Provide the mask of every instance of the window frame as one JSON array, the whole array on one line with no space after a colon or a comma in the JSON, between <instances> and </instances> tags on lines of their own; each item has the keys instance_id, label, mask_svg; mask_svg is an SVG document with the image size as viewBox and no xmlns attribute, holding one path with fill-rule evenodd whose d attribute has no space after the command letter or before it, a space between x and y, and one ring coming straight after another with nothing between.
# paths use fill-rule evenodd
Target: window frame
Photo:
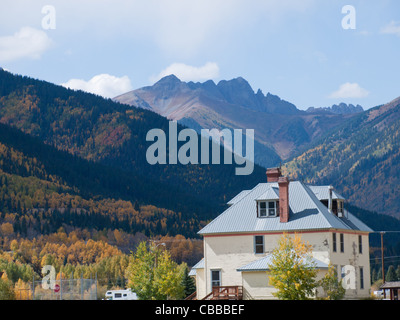
<instances>
[{"instance_id":1,"label":"window frame","mask_svg":"<svg viewBox=\"0 0 400 320\"><path fill-rule=\"evenodd\" d=\"M210 278L211 282L211 287L220 287L222 284L222 274L221 269L212 269L210 270L211 276ZM218 273L219 280L215 280L213 276L214 272ZM214 285L214 283L218 283L218 285Z\"/></svg>"},{"instance_id":2,"label":"window frame","mask_svg":"<svg viewBox=\"0 0 400 320\"><path fill-rule=\"evenodd\" d=\"M364 289L364 269L363 267L359 267L360 277L360 289Z\"/></svg>"},{"instance_id":3,"label":"window frame","mask_svg":"<svg viewBox=\"0 0 400 320\"><path fill-rule=\"evenodd\" d=\"M257 213L258 218L264 218L273 217L277 217L279 208L278 201L276 200L259 200L261 201L257 201L257 203L258 215ZM261 203L265 204L265 208L261 208ZM273 208L270 208L270 203L273 203ZM270 214L270 210L273 210L274 214Z\"/></svg>"},{"instance_id":4,"label":"window frame","mask_svg":"<svg viewBox=\"0 0 400 320\"><path fill-rule=\"evenodd\" d=\"M343 253L344 253L344 234L342 233L340 233L340 252Z\"/></svg>"},{"instance_id":5,"label":"window frame","mask_svg":"<svg viewBox=\"0 0 400 320\"><path fill-rule=\"evenodd\" d=\"M338 200L337 205L337 209L338 215L339 213L344 214L344 202L342 200Z\"/></svg>"},{"instance_id":6,"label":"window frame","mask_svg":"<svg viewBox=\"0 0 400 320\"><path fill-rule=\"evenodd\" d=\"M332 233L332 248L333 252L337 252L337 238L336 233Z\"/></svg>"},{"instance_id":7,"label":"window frame","mask_svg":"<svg viewBox=\"0 0 400 320\"><path fill-rule=\"evenodd\" d=\"M254 241L254 253L257 254L264 254L265 252L265 243L264 236L262 235L255 235L254 238L253 243ZM261 244L259 243L257 243L257 238L261 238L262 242ZM257 252L257 249L260 248L261 246L261 252Z\"/></svg>"},{"instance_id":8,"label":"window frame","mask_svg":"<svg viewBox=\"0 0 400 320\"><path fill-rule=\"evenodd\" d=\"M258 217L263 218L268 217L267 202L268 201L259 201L258 204ZM265 208L261 208L261 204L264 204L265 206Z\"/></svg>"}]
</instances>

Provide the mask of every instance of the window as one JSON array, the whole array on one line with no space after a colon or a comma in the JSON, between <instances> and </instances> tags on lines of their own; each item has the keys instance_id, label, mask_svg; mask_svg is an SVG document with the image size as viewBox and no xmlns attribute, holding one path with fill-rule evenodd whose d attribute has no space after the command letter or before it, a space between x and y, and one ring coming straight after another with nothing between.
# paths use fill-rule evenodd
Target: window
<instances>
[{"instance_id":1,"label":"window","mask_svg":"<svg viewBox=\"0 0 400 320\"><path fill-rule=\"evenodd\" d=\"M258 217L277 217L278 205L277 201L262 201L258 202Z\"/></svg>"},{"instance_id":2,"label":"window","mask_svg":"<svg viewBox=\"0 0 400 320\"><path fill-rule=\"evenodd\" d=\"M343 201L338 201L338 213L343 213Z\"/></svg>"},{"instance_id":3,"label":"window","mask_svg":"<svg viewBox=\"0 0 400 320\"><path fill-rule=\"evenodd\" d=\"M114 296L116 298L121 298L122 296L122 294L120 293L115 293Z\"/></svg>"},{"instance_id":4,"label":"window","mask_svg":"<svg viewBox=\"0 0 400 320\"><path fill-rule=\"evenodd\" d=\"M364 289L364 276L363 267L360 267L360 289Z\"/></svg>"},{"instance_id":5,"label":"window","mask_svg":"<svg viewBox=\"0 0 400 320\"><path fill-rule=\"evenodd\" d=\"M336 233L333 233L332 236L333 236L332 241L333 239L333 252L336 252L337 250L337 244L336 237Z\"/></svg>"},{"instance_id":6,"label":"window","mask_svg":"<svg viewBox=\"0 0 400 320\"><path fill-rule=\"evenodd\" d=\"M359 234L358 239L359 253L362 254L362 249L363 251L362 244L362 236L360 235Z\"/></svg>"},{"instance_id":7,"label":"window","mask_svg":"<svg viewBox=\"0 0 400 320\"><path fill-rule=\"evenodd\" d=\"M264 237L262 236L255 236L254 239L254 250L256 254L260 254L264 253Z\"/></svg>"},{"instance_id":8,"label":"window","mask_svg":"<svg viewBox=\"0 0 400 320\"><path fill-rule=\"evenodd\" d=\"M342 252L343 254L344 250L344 234L340 234L340 252Z\"/></svg>"},{"instance_id":9,"label":"window","mask_svg":"<svg viewBox=\"0 0 400 320\"><path fill-rule=\"evenodd\" d=\"M212 287L221 286L221 271L219 270L211 270L211 283Z\"/></svg>"},{"instance_id":10,"label":"window","mask_svg":"<svg viewBox=\"0 0 400 320\"><path fill-rule=\"evenodd\" d=\"M259 202L259 217L265 217L267 216L266 203L267 202Z\"/></svg>"},{"instance_id":11,"label":"window","mask_svg":"<svg viewBox=\"0 0 400 320\"><path fill-rule=\"evenodd\" d=\"M276 203L275 201L271 201L267 203L269 204L268 208L268 216L276 216Z\"/></svg>"}]
</instances>

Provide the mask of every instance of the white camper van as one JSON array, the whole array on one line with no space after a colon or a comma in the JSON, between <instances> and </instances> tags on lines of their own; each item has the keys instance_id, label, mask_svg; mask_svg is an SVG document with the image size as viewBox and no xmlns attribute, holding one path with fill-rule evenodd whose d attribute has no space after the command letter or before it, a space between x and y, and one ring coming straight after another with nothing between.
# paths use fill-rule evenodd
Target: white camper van
<instances>
[{"instance_id":1,"label":"white camper van","mask_svg":"<svg viewBox=\"0 0 400 320\"><path fill-rule=\"evenodd\" d=\"M137 295L129 289L125 290L110 290L106 292L105 296L106 300L137 300Z\"/></svg>"}]
</instances>

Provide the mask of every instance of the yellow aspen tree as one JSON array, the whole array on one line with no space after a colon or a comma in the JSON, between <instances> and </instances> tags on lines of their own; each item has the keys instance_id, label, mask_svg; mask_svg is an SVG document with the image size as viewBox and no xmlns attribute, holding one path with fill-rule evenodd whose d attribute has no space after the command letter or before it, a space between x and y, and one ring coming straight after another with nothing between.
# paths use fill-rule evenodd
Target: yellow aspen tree
<instances>
[{"instance_id":1,"label":"yellow aspen tree","mask_svg":"<svg viewBox=\"0 0 400 320\"><path fill-rule=\"evenodd\" d=\"M311 298L314 294L314 290L317 285L316 278L317 272L315 263L312 259L312 246L302 241L300 236L296 234L292 237L284 233L278 242L278 246L272 251L272 258L268 273L269 277L269 283L277 289L273 295L282 300L306 300Z\"/></svg>"}]
</instances>

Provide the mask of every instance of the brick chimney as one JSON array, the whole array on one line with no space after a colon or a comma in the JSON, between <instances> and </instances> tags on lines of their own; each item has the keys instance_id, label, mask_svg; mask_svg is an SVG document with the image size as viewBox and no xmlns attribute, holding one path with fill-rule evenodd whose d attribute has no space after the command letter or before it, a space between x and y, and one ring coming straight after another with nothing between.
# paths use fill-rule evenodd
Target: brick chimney
<instances>
[{"instance_id":1,"label":"brick chimney","mask_svg":"<svg viewBox=\"0 0 400 320\"><path fill-rule=\"evenodd\" d=\"M289 221L289 211L290 213L289 204L289 181L288 177L281 177L278 179L279 191L279 211L280 221L281 223L285 223Z\"/></svg>"},{"instance_id":2,"label":"brick chimney","mask_svg":"<svg viewBox=\"0 0 400 320\"><path fill-rule=\"evenodd\" d=\"M281 178L281 173L280 168L268 168L266 172L267 178L267 182L278 182L279 178L280 176Z\"/></svg>"}]
</instances>

